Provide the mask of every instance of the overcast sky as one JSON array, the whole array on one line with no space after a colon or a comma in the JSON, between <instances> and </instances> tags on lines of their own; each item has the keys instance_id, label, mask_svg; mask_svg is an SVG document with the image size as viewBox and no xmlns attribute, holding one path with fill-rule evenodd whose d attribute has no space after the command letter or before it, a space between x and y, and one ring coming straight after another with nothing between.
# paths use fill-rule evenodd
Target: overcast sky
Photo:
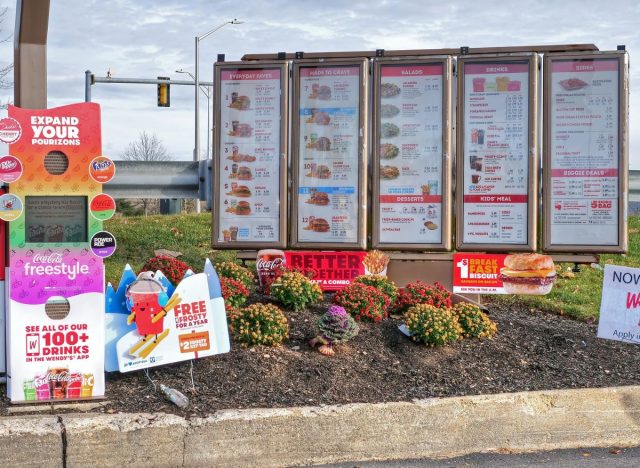
<instances>
[{"instance_id":1,"label":"overcast sky","mask_svg":"<svg viewBox=\"0 0 640 468\"><path fill-rule=\"evenodd\" d=\"M163 76L184 80L190 77L174 73L178 68L194 72L194 38L235 17L246 23L238 25L228 25L202 41L200 49L200 80L211 81L213 64L218 53L225 53L228 60L238 60L246 53L342 51L385 49L421 49L464 46L480 47L546 44L594 43L601 50L615 50L617 45L625 44L634 64L635 51L640 50L640 0L586 1L582 0L546 1L455 0L450 2L374 0L359 1L315 0L230 1L96 0L51 1L48 39L48 107L84 101L84 70L90 70L97 76L105 76L109 69L113 77L134 78L152 78ZM156 87L151 85L96 84L92 88L93 101L101 104L103 124L103 153L118 159L125 146L143 131L157 134L175 159L191 160L194 143L194 99L192 86L171 86L171 108L156 108ZM635 91L640 83L640 68L631 67L630 129L630 167L640 170L640 99ZM0 5L9 7L7 18L0 27L3 34L13 33L16 2L0 0ZM200 114L202 153L207 149L207 100L202 93ZM12 58L12 41L0 46L2 65Z\"/></svg>"}]
</instances>

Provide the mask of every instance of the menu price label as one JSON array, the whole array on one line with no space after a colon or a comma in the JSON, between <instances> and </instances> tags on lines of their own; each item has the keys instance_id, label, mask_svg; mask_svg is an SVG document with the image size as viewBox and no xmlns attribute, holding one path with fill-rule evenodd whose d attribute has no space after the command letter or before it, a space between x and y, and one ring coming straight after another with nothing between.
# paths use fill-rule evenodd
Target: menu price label
<instances>
[{"instance_id":1,"label":"menu price label","mask_svg":"<svg viewBox=\"0 0 640 468\"><path fill-rule=\"evenodd\" d=\"M530 108L529 95L531 83L529 60L515 61L466 62L463 69L464 91L464 109L462 120L462 177L458 185L462 187L462 244L498 244L523 245L529 242L529 180L529 139L530 129L529 122Z\"/></svg>"},{"instance_id":2,"label":"menu price label","mask_svg":"<svg viewBox=\"0 0 640 468\"><path fill-rule=\"evenodd\" d=\"M297 133L299 152L297 171L297 242L357 243L359 239L359 165L361 69L359 65L347 65L337 64L329 66L300 66L298 86L299 97L297 110L299 123Z\"/></svg>"},{"instance_id":3,"label":"menu price label","mask_svg":"<svg viewBox=\"0 0 640 468\"><path fill-rule=\"evenodd\" d=\"M384 64L380 66L380 82L378 108L377 152L379 165L378 230L380 243L429 244L441 243L443 220L442 206L443 174L443 124L444 64L406 64Z\"/></svg>"},{"instance_id":4,"label":"menu price label","mask_svg":"<svg viewBox=\"0 0 640 468\"><path fill-rule=\"evenodd\" d=\"M282 73L280 68L235 68L220 70L219 89L220 99L218 179L217 183L218 197L219 228L217 236L217 242L257 242L274 243L280 240L280 170L282 102L281 83Z\"/></svg>"},{"instance_id":5,"label":"menu price label","mask_svg":"<svg viewBox=\"0 0 640 468\"><path fill-rule=\"evenodd\" d=\"M550 243L565 245L618 245L620 172L619 161L619 84L620 62L618 58L586 59L551 59L548 89L550 93L548 110L550 170L550 230Z\"/></svg>"}]
</instances>

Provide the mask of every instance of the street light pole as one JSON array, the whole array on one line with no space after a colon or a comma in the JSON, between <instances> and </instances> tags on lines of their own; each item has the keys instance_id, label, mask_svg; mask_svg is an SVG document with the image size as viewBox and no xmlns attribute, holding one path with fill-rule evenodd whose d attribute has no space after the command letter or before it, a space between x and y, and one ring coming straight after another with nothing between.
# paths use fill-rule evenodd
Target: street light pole
<instances>
[{"instance_id":1,"label":"street light pole","mask_svg":"<svg viewBox=\"0 0 640 468\"><path fill-rule=\"evenodd\" d=\"M211 157L211 130L210 116L211 108L210 100L212 96L212 88L211 90L212 83L207 82L199 87L207 99L207 150L205 159L210 159ZM175 71L176 73L187 74L195 81L195 76L191 72L180 69Z\"/></svg>"},{"instance_id":2,"label":"street light pole","mask_svg":"<svg viewBox=\"0 0 640 468\"><path fill-rule=\"evenodd\" d=\"M227 21L204 34L200 36L195 36L195 79L194 77L195 85L195 147L194 160L199 162L200 158L199 129L199 97L198 93L199 87L199 43L204 39L228 24L242 24L242 22L234 18L233 20Z\"/></svg>"}]
</instances>

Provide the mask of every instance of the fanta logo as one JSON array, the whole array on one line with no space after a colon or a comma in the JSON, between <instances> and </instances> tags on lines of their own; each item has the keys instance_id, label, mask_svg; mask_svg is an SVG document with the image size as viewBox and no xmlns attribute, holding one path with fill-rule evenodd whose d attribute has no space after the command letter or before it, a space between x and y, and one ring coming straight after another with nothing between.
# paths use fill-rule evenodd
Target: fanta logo
<instances>
[{"instance_id":1,"label":"fanta logo","mask_svg":"<svg viewBox=\"0 0 640 468\"><path fill-rule=\"evenodd\" d=\"M108 168L112 165L112 161L103 160L105 161L97 161L93 163L93 169L97 171L100 171L104 170Z\"/></svg>"}]
</instances>

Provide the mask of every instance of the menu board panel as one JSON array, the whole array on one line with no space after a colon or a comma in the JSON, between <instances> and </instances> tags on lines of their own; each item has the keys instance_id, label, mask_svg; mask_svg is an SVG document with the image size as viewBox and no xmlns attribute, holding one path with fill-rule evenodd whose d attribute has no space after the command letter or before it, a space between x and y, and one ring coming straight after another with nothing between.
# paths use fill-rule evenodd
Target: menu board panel
<instances>
[{"instance_id":1,"label":"menu board panel","mask_svg":"<svg viewBox=\"0 0 640 468\"><path fill-rule=\"evenodd\" d=\"M545 71L546 109L546 122L545 141L546 145L545 180L548 191L545 197L545 248L567 250L568 245L573 250L593 249L602 252L602 246L613 246L616 250L622 243L621 209L622 199L621 175L627 171L626 164L622 164L621 133L621 81L622 55L605 56L585 55L577 57L552 57L547 60Z\"/></svg>"},{"instance_id":2,"label":"menu board panel","mask_svg":"<svg viewBox=\"0 0 640 468\"><path fill-rule=\"evenodd\" d=\"M535 250L535 217L537 201L536 187L538 162L536 144L537 55L518 58L461 59L459 86L458 167L458 193L462 193L458 203L457 249L514 250Z\"/></svg>"},{"instance_id":3,"label":"menu board panel","mask_svg":"<svg viewBox=\"0 0 640 468\"><path fill-rule=\"evenodd\" d=\"M450 147L448 131L450 127L450 90L451 62L447 59L432 61L376 62L375 123L374 140L376 144L374 151L374 246L383 248L450 249L450 244L450 176Z\"/></svg>"},{"instance_id":4,"label":"menu board panel","mask_svg":"<svg viewBox=\"0 0 640 468\"><path fill-rule=\"evenodd\" d=\"M364 100L363 71L366 63L360 61L348 63L294 63L294 84L295 88L293 132L295 141L293 155L295 172L293 198L294 215L293 246L351 246L364 248L365 236L363 201L365 196L364 157L364 129L363 120L366 115Z\"/></svg>"},{"instance_id":5,"label":"menu board panel","mask_svg":"<svg viewBox=\"0 0 640 468\"><path fill-rule=\"evenodd\" d=\"M286 164L284 154L286 143L286 122L287 70L284 64L252 66L230 64L216 64L216 98L215 145L216 150L215 164L213 245L236 248L240 245L251 246L283 246L286 235L282 207L286 207Z\"/></svg>"}]
</instances>

